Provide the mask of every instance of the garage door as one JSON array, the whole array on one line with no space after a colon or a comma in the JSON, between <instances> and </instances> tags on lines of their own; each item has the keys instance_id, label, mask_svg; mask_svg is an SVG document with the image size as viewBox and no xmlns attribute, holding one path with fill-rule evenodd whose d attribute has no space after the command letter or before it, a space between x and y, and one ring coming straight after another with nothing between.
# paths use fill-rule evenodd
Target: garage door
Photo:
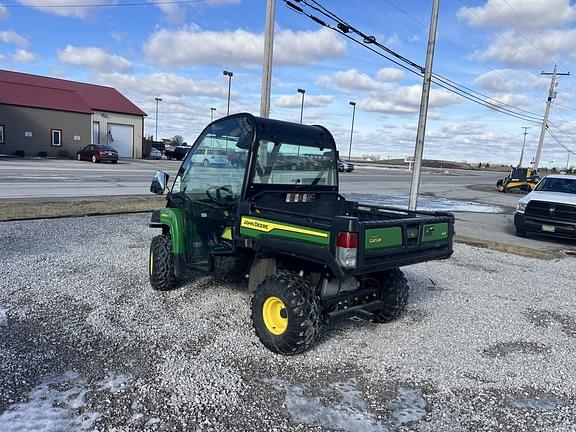
<instances>
[{"instance_id":1,"label":"garage door","mask_svg":"<svg viewBox=\"0 0 576 432\"><path fill-rule=\"evenodd\" d=\"M118 151L119 157L133 157L133 126L120 124L108 123L108 128L107 139L108 143Z\"/></svg>"}]
</instances>

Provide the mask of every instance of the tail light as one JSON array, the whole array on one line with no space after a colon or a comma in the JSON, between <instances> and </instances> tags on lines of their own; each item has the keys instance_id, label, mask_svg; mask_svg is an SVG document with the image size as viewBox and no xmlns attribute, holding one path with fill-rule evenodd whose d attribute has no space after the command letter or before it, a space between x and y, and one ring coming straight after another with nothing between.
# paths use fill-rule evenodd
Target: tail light
<instances>
[{"instance_id":1,"label":"tail light","mask_svg":"<svg viewBox=\"0 0 576 432\"><path fill-rule=\"evenodd\" d=\"M346 232L339 232L337 236L336 247L336 253L337 259L342 267L348 268L352 268L356 267L357 259L358 237L358 233Z\"/></svg>"}]
</instances>

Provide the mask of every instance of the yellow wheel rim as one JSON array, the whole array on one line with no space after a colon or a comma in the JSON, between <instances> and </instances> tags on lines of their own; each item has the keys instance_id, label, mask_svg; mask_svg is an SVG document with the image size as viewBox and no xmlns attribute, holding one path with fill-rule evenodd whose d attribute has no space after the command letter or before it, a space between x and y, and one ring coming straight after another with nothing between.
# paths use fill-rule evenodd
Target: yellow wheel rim
<instances>
[{"instance_id":1,"label":"yellow wheel rim","mask_svg":"<svg viewBox=\"0 0 576 432\"><path fill-rule=\"evenodd\" d=\"M150 252L150 260L149 267L150 275L154 274L153 273L153 252Z\"/></svg>"},{"instance_id":2,"label":"yellow wheel rim","mask_svg":"<svg viewBox=\"0 0 576 432\"><path fill-rule=\"evenodd\" d=\"M264 323L269 332L277 336L282 334L286 331L288 324L288 319L285 305L282 300L277 297L274 296L267 298L263 305L262 312Z\"/></svg>"}]
</instances>

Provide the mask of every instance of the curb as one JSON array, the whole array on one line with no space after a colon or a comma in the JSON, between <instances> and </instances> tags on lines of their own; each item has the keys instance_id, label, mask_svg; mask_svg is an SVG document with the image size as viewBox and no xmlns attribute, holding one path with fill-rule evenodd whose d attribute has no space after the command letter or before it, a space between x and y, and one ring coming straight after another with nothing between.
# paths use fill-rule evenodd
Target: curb
<instances>
[{"instance_id":1,"label":"curb","mask_svg":"<svg viewBox=\"0 0 576 432\"><path fill-rule=\"evenodd\" d=\"M152 196L117 196L97 198L93 197L43 201L26 201L0 202L0 222L58 218L103 215L149 212L166 206L165 196L150 195Z\"/></svg>"}]
</instances>

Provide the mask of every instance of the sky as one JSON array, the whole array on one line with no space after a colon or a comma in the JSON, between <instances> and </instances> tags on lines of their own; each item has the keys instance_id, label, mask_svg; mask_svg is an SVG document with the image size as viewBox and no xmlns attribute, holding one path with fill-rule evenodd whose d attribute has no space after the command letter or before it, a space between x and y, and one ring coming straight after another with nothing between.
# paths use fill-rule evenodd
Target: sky
<instances>
[{"instance_id":1,"label":"sky","mask_svg":"<svg viewBox=\"0 0 576 432\"><path fill-rule=\"evenodd\" d=\"M145 135L155 135L156 99L162 98L158 105L158 139L181 134L190 145L211 119L226 115L229 79L222 71L232 71L230 113L247 112L259 115L266 4L263 0L0 0L0 68L115 87L146 112ZM526 141L525 163L534 157L542 123L528 120L543 117L551 77L540 72L551 72L556 64L559 72L576 72L576 5L567 0L441 0L433 72L446 82L458 83L494 105L510 109L527 117L517 118L489 109L433 84L430 98L424 153L424 158L517 165L524 137ZM303 123L324 125L332 132L342 155L349 152L353 107L350 102L356 102L351 155L385 158L405 158L414 154L423 77L406 70L343 35L287 7L283 0L277 0L276 6L270 118L300 122L302 95L297 89L304 89ZM373 0L369 1L317 0L317 3L354 28L416 64L425 65L432 1ZM576 76L560 76L550 116L552 136L547 133L540 165L566 167L568 149L576 150ZM334 27L337 23L300 1L292 0L306 11ZM569 164L576 165L576 153Z\"/></svg>"}]
</instances>

